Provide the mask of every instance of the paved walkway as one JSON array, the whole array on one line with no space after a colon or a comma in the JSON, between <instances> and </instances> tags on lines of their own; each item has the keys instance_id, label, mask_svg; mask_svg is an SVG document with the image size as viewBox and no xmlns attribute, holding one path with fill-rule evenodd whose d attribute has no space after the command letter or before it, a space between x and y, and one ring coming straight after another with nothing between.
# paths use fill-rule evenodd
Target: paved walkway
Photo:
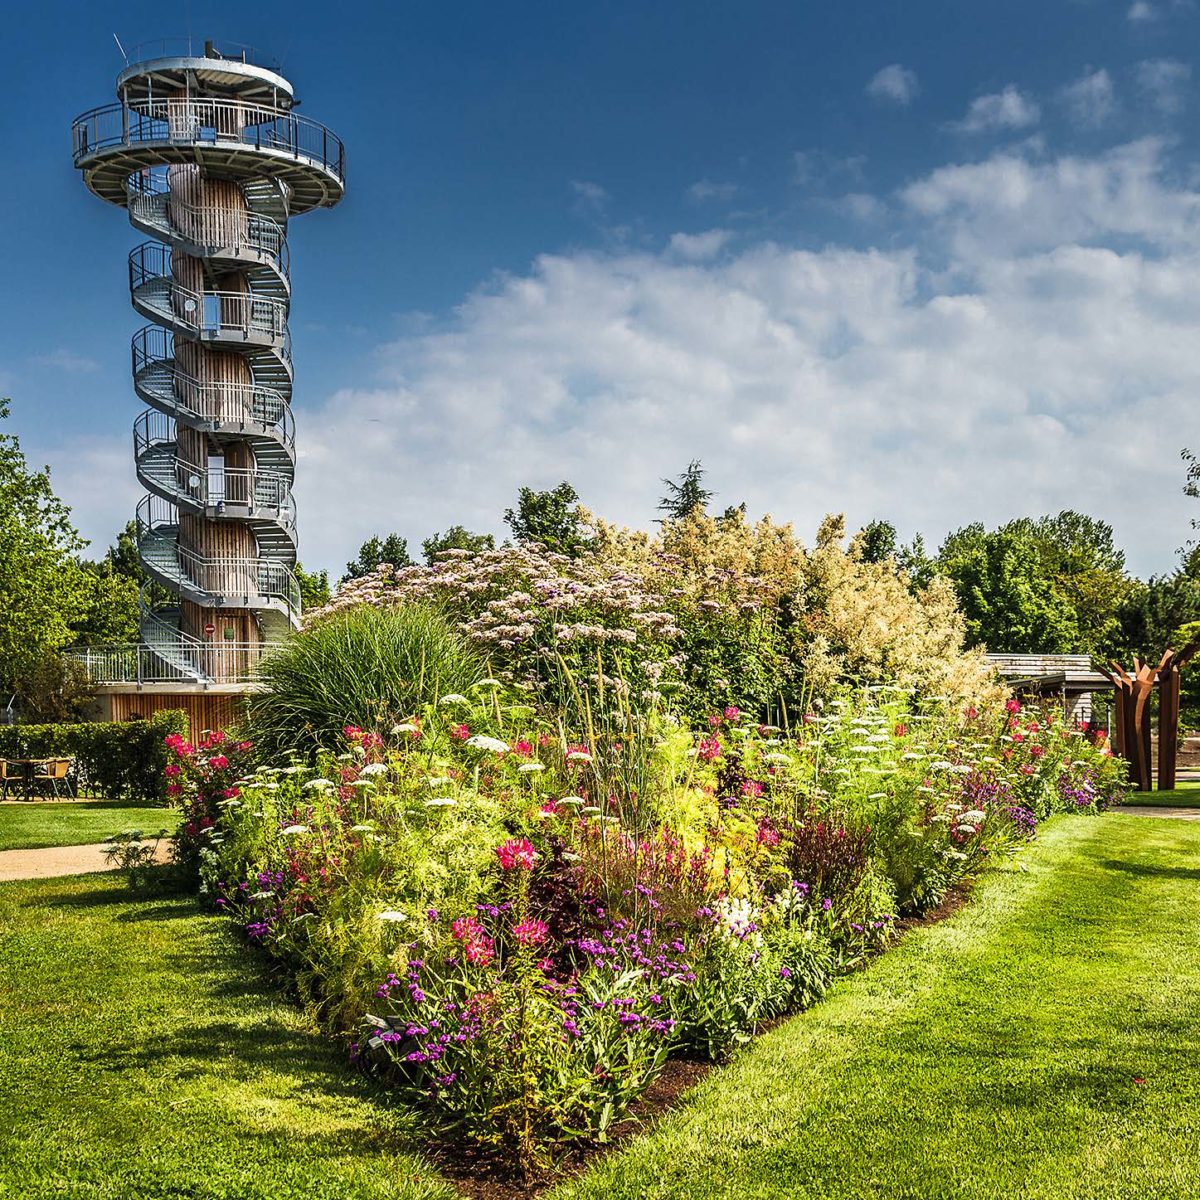
<instances>
[{"instance_id":1,"label":"paved walkway","mask_svg":"<svg viewBox=\"0 0 1200 1200\"><path fill-rule=\"evenodd\" d=\"M112 870L117 869L105 861L103 853L106 843L88 845L0 851L0 882L47 878ZM170 852L169 842L165 839L158 848L157 861L166 861Z\"/></svg>"}]
</instances>

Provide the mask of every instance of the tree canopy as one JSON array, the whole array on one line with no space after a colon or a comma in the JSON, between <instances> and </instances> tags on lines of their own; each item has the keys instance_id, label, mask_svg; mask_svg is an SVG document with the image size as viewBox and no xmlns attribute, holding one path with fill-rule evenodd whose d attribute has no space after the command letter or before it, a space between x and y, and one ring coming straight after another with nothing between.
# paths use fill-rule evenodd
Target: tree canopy
<instances>
[{"instance_id":1,"label":"tree canopy","mask_svg":"<svg viewBox=\"0 0 1200 1200\"><path fill-rule=\"evenodd\" d=\"M692 460L676 480L666 478L662 480L668 489L658 506L658 510L664 514L663 520L678 520L686 517L695 511L706 511L708 503L716 493L703 487L704 468L699 460ZM735 510L729 508L725 514L728 519Z\"/></svg>"},{"instance_id":2,"label":"tree canopy","mask_svg":"<svg viewBox=\"0 0 1200 1200\"><path fill-rule=\"evenodd\" d=\"M579 495L569 482L563 481L554 489L539 492L526 486L519 489L517 508L505 510L504 518L516 540L538 542L555 552L575 558L589 547L591 540L579 502Z\"/></svg>"},{"instance_id":3,"label":"tree canopy","mask_svg":"<svg viewBox=\"0 0 1200 1200\"><path fill-rule=\"evenodd\" d=\"M370 574L382 564L387 563L397 567L411 565L412 561L408 551L407 540L396 533L392 533L383 538L376 536L370 538L362 543L356 559L347 563L346 571L340 582L344 582Z\"/></svg>"}]
</instances>

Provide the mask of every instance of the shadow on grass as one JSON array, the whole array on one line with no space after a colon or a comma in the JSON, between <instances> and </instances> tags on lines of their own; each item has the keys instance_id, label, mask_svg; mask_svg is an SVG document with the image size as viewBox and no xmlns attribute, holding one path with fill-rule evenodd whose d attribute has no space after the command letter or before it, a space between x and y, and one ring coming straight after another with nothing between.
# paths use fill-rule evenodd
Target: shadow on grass
<instances>
[{"instance_id":1,"label":"shadow on grass","mask_svg":"<svg viewBox=\"0 0 1200 1200\"><path fill-rule=\"evenodd\" d=\"M1141 862L1132 862L1111 859L1102 861L1099 865L1108 870L1118 871L1135 876L1168 878L1194 880L1200 880L1200 867L1188 867L1169 865L1158 865Z\"/></svg>"}]
</instances>

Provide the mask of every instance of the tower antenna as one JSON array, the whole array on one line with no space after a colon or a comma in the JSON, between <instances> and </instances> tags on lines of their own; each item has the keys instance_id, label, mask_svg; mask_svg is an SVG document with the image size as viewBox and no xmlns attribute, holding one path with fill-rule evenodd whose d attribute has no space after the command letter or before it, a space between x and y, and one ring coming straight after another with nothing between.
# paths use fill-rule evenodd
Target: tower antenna
<instances>
[{"instance_id":1,"label":"tower antenna","mask_svg":"<svg viewBox=\"0 0 1200 1200\"><path fill-rule=\"evenodd\" d=\"M118 48L127 65L128 63L128 56L117 34L114 31L113 36Z\"/></svg>"}]
</instances>

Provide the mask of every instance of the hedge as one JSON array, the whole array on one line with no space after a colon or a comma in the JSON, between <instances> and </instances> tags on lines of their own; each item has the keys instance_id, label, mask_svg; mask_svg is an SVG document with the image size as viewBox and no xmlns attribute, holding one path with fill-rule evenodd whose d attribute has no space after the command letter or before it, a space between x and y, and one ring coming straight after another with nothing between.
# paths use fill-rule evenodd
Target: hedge
<instances>
[{"instance_id":1,"label":"hedge","mask_svg":"<svg viewBox=\"0 0 1200 1200\"><path fill-rule=\"evenodd\" d=\"M110 799L125 799L137 804L162 805L166 803L164 768L169 760L163 738L172 733L187 734L188 726L186 712L170 709L143 720L120 722L90 722L66 724L0 726L0 758L27 758L74 757L79 792Z\"/></svg>"}]
</instances>

